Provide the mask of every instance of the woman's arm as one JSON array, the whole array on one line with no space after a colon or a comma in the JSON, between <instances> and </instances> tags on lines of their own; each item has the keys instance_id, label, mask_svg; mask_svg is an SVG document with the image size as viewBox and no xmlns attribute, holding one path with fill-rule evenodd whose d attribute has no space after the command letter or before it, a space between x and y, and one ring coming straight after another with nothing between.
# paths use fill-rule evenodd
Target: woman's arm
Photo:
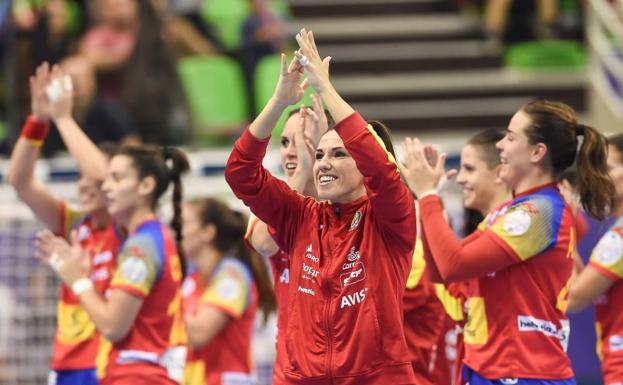
<instances>
[{"instance_id":1,"label":"woman's arm","mask_svg":"<svg viewBox=\"0 0 623 385\"><path fill-rule=\"evenodd\" d=\"M110 295L106 299L96 291L92 282L88 277L89 256L79 245L76 232L72 232L72 244L67 243L65 239L55 236L50 231L42 231L37 236L36 243L38 257L48 262L57 273L66 285L70 287L97 328L106 338L113 342L121 340L128 334L141 307L144 299L155 279L157 267L152 256L138 258L135 254L141 250L150 249L149 245L143 247L142 242L128 242L118 257L118 266L113 279L113 284L117 283L120 287L126 284L126 289L119 289L111 285ZM142 277L143 282L125 279L124 274L136 273L138 269L144 269L145 274L135 274L134 279L138 276ZM123 263L129 260L130 263L124 268ZM153 249L146 252L153 253Z\"/></svg>"},{"instance_id":2,"label":"woman's arm","mask_svg":"<svg viewBox=\"0 0 623 385\"><path fill-rule=\"evenodd\" d=\"M321 97L326 107L336 122L335 130L342 139L346 148L355 161L358 169L364 177L364 181L369 199L375 209L375 215L387 231L400 241L406 249L413 249L416 231L414 224L415 220L415 211L411 194L402 181L394 158L364 119L340 96L331 83L326 66L321 59L315 44L312 32L303 30L296 36L300 49L296 56L305 64L304 69L310 84Z\"/></svg>"},{"instance_id":3,"label":"woman's arm","mask_svg":"<svg viewBox=\"0 0 623 385\"><path fill-rule=\"evenodd\" d=\"M615 282L612 278L605 275L591 265L589 264L577 277L573 282L569 291L567 311L573 313L581 311L589 305L600 295L606 292Z\"/></svg>"},{"instance_id":4,"label":"woman's arm","mask_svg":"<svg viewBox=\"0 0 623 385\"><path fill-rule=\"evenodd\" d=\"M73 102L73 87L71 84L70 77L58 66L54 66L52 72L51 78L49 86L56 90L54 97L49 100L50 112L52 118L71 156L75 159L82 174L96 180L102 180L106 177L107 169L107 158L84 132L79 126L72 116Z\"/></svg>"},{"instance_id":5,"label":"woman's arm","mask_svg":"<svg viewBox=\"0 0 623 385\"><path fill-rule=\"evenodd\" d=\"M61 201L57 199L40 183L34 177L35 164L39 157L41 147L49 130L49 107L45 93L45 89L50 77L49 64L43 63L37 69L34 75L30 77L31 109L32 113L25 122L22 133L15 146L11 155L8 172L8 182L15 190L19 198L32 210L36 217L44 223L48 229L59 234L62 230L62 206Z\"/></svg>"},{"instance_id":6,"label":"woman's arm","mask_svg":"<svg viewBox=\"0 0 623 385\"><path fill-rule=\"evenodd\" d=\"M189 344L195 349L203 347L213 339L227 324L230 320L229 316L216 308L207 306L201 306L195 315L187 315L185 318L185 322L187 327L188 339Z\"/></svg>"},{"instance_id":7,"label":"woman's arm","mask_svg":"<svg viewBox=\"0 0 623 385\"><path fill-rule=\"evenodd\" d=\"M306 195L306 190L312 180L313 159L312 154L317 143L313 138L313 135L309 135L310 140L305 138L305 132L311 132L326 131L326 127L315 127L323 123L318 119L314 120L311 127L306 127L307 115L306 110L301 108L301 121L295 133L295 146L297 154L297 166L293 175L289 178L287 182L291 189L303 195ZM267 225L263 222L256 219L249 229L247 239L251 246L261 255L265 257L269 257L275 254L279 248L270 234ZM321 109L320 113L325 114Z\"/></svg>"},{"instance_id":8,"label":"woman's arm","mask_svg":"<svg viewBox=\"0 0 623 385\"><path fill-rule=\"evenodd\" d=\"M273 227L277 227L290 222L290 226L283 226L285 231L280 233L282 246L289 244L296 227L291 225L297 222L303 202L303 197L295 192L284 182L279 180L270 174L262 165L263 160L272 130L286 107L297 102L303 97L304 89L300 79L299 67L296 60L292 61L288 68L284 54L282 56L280 77L274 94L262 111L250 126L237 141L227 163L225 171L225 178L235 195L245 203L259 219Z\"/></svg>"},{"instance_id":9,"label":"woman's arm","mask_svg":"<svg viewBox=\"0 0 623 385\"><path fill-rule=\"evenodd\" d=\"M508 251L492 238L483 234L468 237L465 241L459 241L443 216L443 210L440 198L436 195L429 195L420 200L421 216L427 219L422 224L430 254L444 282L454 282L482 276L492 272L498 271L517 262L516 258Z\"/></svg>"}]
</instances>

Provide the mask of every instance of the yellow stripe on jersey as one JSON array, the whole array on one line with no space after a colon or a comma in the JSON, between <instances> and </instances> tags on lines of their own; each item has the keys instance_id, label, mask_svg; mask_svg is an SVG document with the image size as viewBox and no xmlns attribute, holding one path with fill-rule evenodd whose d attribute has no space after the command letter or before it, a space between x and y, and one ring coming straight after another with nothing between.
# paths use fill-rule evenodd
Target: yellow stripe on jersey
<instances>
[{"instance_id":1,"label":"yellow stripe on jersey","mask_svg":"<svg viewBox=\"0 0 623 385\"><path fill-rule=\"evenodd\" d=\"M63 202L62 207L63 213L61 214L63 217L63 222L64 228L62 229L63 233L62 236L69 239L71 232L74 228L86 215L82 212L71 207L68 202Z\"/></svg>"},{"instance_id":2,"label":"yellow stripe on jersey","mask_svg":"<svg viewBox=\"0 0 623 385\"><path fill-rule=\"evenodd\" d=\"M67 304L59 300L57 309L58 313L57 328L58 326L58 338L61 343L66 344L75 344L89 339L95 335L96 331L95 325L87 313L82 306Z\"/></svg>"},{"instance_id":3,"label":"yellow stripe on jersey","mask_svg":"<svg viewBox=\"0 0 623 385\"><path fill-rule=\"evenodd\" d=\"M464 340L466 344L477 345L481 345L486 343L488 339L488 326L484 298L482 297L470 297L468 300L468 313L467 322L464 328Z\"/></svg>"},{"instance_id":4,"label":"yellow stripe on jersey","mask_svg":"<svg viewBox=\"0 0 623 385\"><path fill-rule=\"evenodd\" d=\"M623 227L615 226L602 237L594 249L590 258L590 262L602 268L616 277L623 280Z\"/></svg>"},{"instance_id":5,"label":"yellow stripe on jersey","mask_svg":"<svg viewBox=\"0 0 623 385\"><path fill-rule=\"evenodd\" d=\"M108 360L110 352L112 349L112 343L102 335L100 335L100 344L98 349L98 353L96 359L96 374L99 381L105 377L105 371L108 364Z\"/></svg>"},{"instance_id":6,"label":"yellow stripe on jersey","mask_svg":"<svg viewBox=\"0 0 623 385\"><path fill-rule=\"evenodd\" d=\"M423 244L420 238L417 238L412 259L412 264L410 272L408 278L406 286L407 289L414 289L420 281L424 271L425 267L425 261L424 257Z\"/></svg>"},{"instance_id":7,"label":"yellow stripe on jersey","mask_svg":"<svg viewBox=\"0 0 623 385\"><path fill-rule=\"evenodd\" d=\"M464 320L464 302L463 298L458 298L453 296L446 287L445 285L441 284L434 284L437 296L443 306L445 311L454 321L459 322Z\"/></svg>"},{"instance_id":8,"label":"yellow stripe on jersey","mask_svg":"<svg viewBox=\"0 0 623 385\"><path fill-rule=\"evenodd\" d=\"M190 361L186 363L184 370L184 376L182 384L185 385L204 385L206 373L205 372L205 363L200 360L195 361Z\"/></svg>"},{"instance_id":9,"label":"yellow stripe on jersey","mask_svg":"<svg viewBox=\"0 0 623 385\"><path fill-rule=\"evenodd\" d=\"M250 277L240 262L236 261L223 261L219 269L201 297L200 302L202 304L212 305L220 308L226 311L231 317L238 317L242 316L249 302L251 284Z\"/></svg>"},{"instance_id":10,"label":"yellow stripe on jersey","mask_svg":"<svg viewBox=\"0 0 623 385\"><path fill-rule=\"evenodd\" d=\"M596 335L596 347L597 355L601 362L602 360L603 362L603 357L602 350L603 346L602 341L603 334L601 324L598 322L595 323Z\"/></svg>"},{"instance_id":11,"label":"yellow stripe on jersey","mask_svg":"<svg viewBox=\"0 0 623 385\"><path fill-rule=\"evenodd\" d=\"M388 160L397 166L397 162L393 155L388 151L386 146L382 139L380 137L373 128L372 125L368 124L367 127L368 131L370 132L381 147L385 152L388 157Z\"/></svg>"},{"instance_id":12,"label":"yellow stripe on jersey","mask_svg":"<svg viewBox=\"0 0 623 385\"><path fill-rule=\"evenodd\" d=\"M498 217L489 229L506 243L517 255L523 261L541 253L552 243L553 239L558 234L552 234L554 226L552 226L554 211L552 203L543 198L535 198L518 203L512 206L503 214Z\"/></svg>"}]
</instances>

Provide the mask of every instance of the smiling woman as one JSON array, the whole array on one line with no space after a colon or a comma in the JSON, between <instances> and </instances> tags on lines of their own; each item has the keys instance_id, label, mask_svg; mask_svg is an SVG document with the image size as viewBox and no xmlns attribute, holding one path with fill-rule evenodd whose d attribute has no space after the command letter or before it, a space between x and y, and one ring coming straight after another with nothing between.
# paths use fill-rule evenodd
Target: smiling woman
<instances>
[{"instance_id":1,"label":"smiling woman","mask_svg":"<svg viewBox=\"0 0 623 385\"><path fill-rule=\"evenodd\" d=\"M237 142L226 166L226 178L234 193L248 205L257 217L267 223L276 242L289 261L288 324L285 333L285 352L281 369L287 384L328 383L339 384L389 384L412 385L415 381L408 355L403 329L402 299L415 243L415 211L411 195L401 179L393 156L375 131L339 95L329 80L328 59L321 60L311 32L303 30L296 36L300 49L288 68L283 55L281 73L275 93L258 117ZM316 162L313 169L314 183L321 201L299 195L285 183L278 180L261 166L271 132L283 110L301 99L304 92L300 77L304 70L307 80L322 99L337 124L321 138L316 149Z\"/></svg>"},{"instance_id":2,"label":"smiling woman","mask_svg":"<svg viewBox=\"0 0 623 385\"><path fill-rule=\"evenodd\" d=\"M498 177L516 192L513 199L493 209L475 232L463 241L457 240L443 216L443 210L436 188L444 172L444 156L436 160L427 155L426 147L416 140L408 140L405 145L406 159L405 176L410 186L419 195L425 244L429 252L427 265L432 274L446 283L469 280L466 294L469 298L467 323L464 329L466 351L462 381L482 385L497 383L497 379L512 379L515 384L530 384L533 378L544 384L576 384L566 351L569 335L568 321L566 317L566 296L573 266L576 232L573 213L559 192L556 183L557 177L577 159L582 204L595 216L603 216L613 195L614 188L606 172L606 141L595 129L578 124L573 109L561 103L537 101L524 106L513 116L503 139L497 143L501 164ZM582 136L583 140L578 152L578 136ZM589 185L595 195L588 194ZM478 197L472 197L472 205Z\"/></svg>"}]
</instances>

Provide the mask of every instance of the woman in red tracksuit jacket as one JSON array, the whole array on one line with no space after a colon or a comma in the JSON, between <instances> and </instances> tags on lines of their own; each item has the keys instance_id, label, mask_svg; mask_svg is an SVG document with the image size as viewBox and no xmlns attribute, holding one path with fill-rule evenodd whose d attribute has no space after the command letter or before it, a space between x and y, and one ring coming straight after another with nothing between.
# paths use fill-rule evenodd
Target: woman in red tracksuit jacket
<instances>
[{"instance_id":1,"label":"woman in red tracksuit jacket","mask_svg":"<svg viewBox=\"0 0 623 385\"><path fill-rule=\"evenodd\" d=\"M225 178L236 195L248 205L257 217L268 224L277 243L290 258L289 317L285 339L287 358L283 374L287 384L328 384L343 385L394 384L398 385L415 384L403 332L402 300L415 242L415 213L411 194L400 178L395 161L386 151L377 133L371 132L366 123L337 93L329 81L328 72L320 59L311 33L304 30L296 36L301 49L288 68L283 56L281 74L275 93L262 112L237 142L226 166ZM300 85L300 73L303 68L316 92L320 95L337 124L322 137L317 148L313 174L320 201L299 195L263 168L262 162L273 126L286 106L299 101L305 89Z\"/></svg>"}]
</instances>

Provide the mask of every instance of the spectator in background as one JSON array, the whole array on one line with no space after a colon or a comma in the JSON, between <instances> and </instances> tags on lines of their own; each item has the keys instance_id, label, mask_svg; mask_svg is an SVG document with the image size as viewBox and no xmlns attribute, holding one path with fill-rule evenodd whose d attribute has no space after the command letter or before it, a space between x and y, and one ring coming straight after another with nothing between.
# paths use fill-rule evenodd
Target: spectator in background
<instances>
[{"instance_id":1,"label":"spectator in background","mask_svg":"<svg viewBox=\"0 0 623 385\"><path fill-rule=\"evenodd\" d=\"M85 58L81 56L71 56L62 61L61 66L71 77L73 81L74 97L74 117L90 139L97 144L104 142L113 142L123 144L140 144L140 139L137 132L127 111L117 103L104 99L97 95L97 88L95 72L92 64ZM53 155L55 152L66 149L57 130L51 130L43 148L45 155Z\"/></svg>"},{"instance_id":2,"label":"spectator in background","mask_svg":"<svg viewBox=\"0 0 623 385\"><path fill-rule=\"evenodd\" d=\"M242 41L240 49L240 54L244 73L250 97L250 111L256 111L255 102L252 97L254 90L253 76L257 63L264 57L273 54L286 51L285 47L287 43L287 33L285 24L283 19L283 15L279 15L275 10L271 9L269 0L249 0L252 11L251 15L244 22L242 28Z\"/></svg>"},{"instance_id":3,"label":"spectator in background","mask_svg":"<svg viewBox=\"0 0 623 385\"><path fill-rule=\"evenodd\" d=\"M108 98L121 99L123 84L123 71L129 60L135 47L139 22L139 2L135 0L98 0L98 20L97 24L88 29L80 41L78 51L92 62L98 72L98 81L100 93Z\"/></svg>"},{"instance_id":4,"label":"spectator in background","mask_svg":"<svg viewBox=\"0 0 623 385\"><path fill-rule=\"evenodd\" d=\"M554 37L554 25L558 16L558 0L536 0L533 2L506 0L487 0L484 12L484 34L490 46L500 46L503 41L514 40L526 40L532 38L537 38L541 39ZM525 17L524 12L529 14L533 12L537 14L532 26L530 23L531 19ZM536 8L535 10L525 8L532 6L532 2ZM522 13L521 17L517 17L518 13ZM528 19L528 25L525 24ZM522 31L526 29L529 31Z\"/></svg>"},{"instance_id":5,"label":"spectator in background","mask_svg":"<svg viewBox=\"0 0 623 385\"><path fill-rule=\"evenodd\" d=\"M177 70L177 65L171 52L163 40L163 25L161 19L150 1L140 1L138 9L139 27L137 32L135 45L124 72L123 102L130 113L143 140L150 143L167 144L179 144L187 140L190 132L189 117L184 94Z\"/></svg>"}]
</instances>

